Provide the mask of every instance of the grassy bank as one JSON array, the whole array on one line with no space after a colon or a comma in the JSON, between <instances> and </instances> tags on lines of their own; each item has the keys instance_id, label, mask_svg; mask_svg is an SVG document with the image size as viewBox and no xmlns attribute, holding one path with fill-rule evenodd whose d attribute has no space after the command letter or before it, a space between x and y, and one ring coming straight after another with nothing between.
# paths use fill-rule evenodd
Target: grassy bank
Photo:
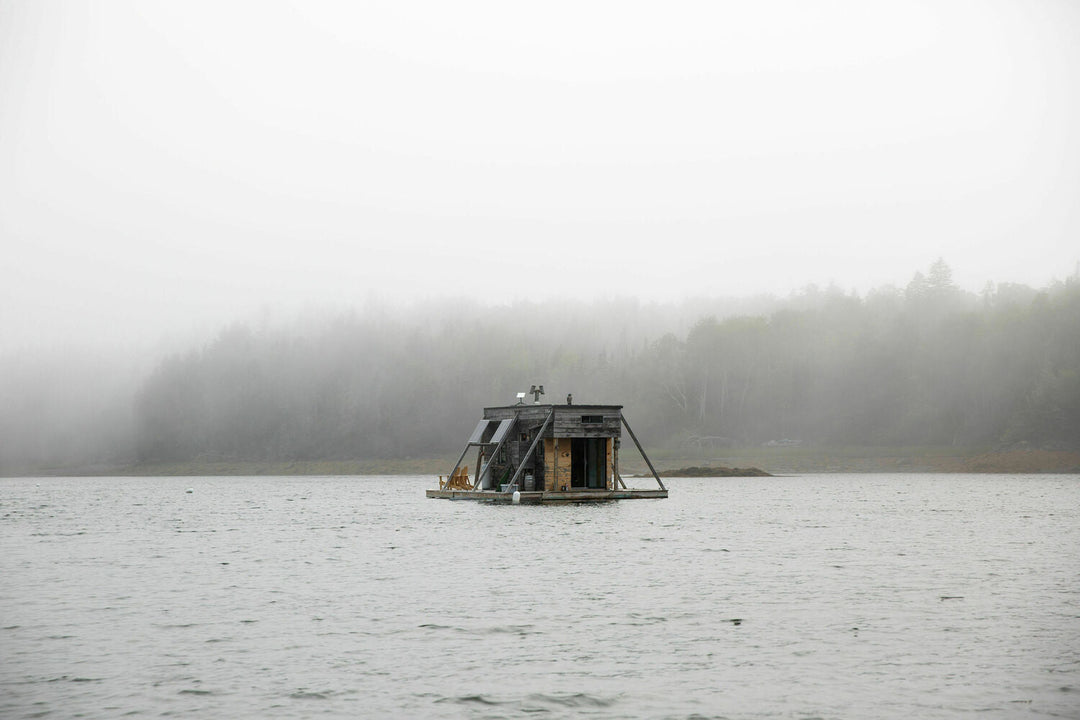
<instances>
[{"instance_id":1,"label":"grassy bank","mask_svg":"<svg viewBox=\"0 0 1080 720\"><path fill-rule=\"evenodd\" d=\"M678 467L708 465L735 467L757 467L774 474L884 472L999 473L1080 473L1080 452L1031 449L1013 449L1004 451L981 447L929 446L883 447L853 446L799 446L795 447L754 447L696 450L662 449L650 453L650 458L657 467ZM622 462L628 472L648 470L637 456Z\"/></svg>"},{"instance_id":2,"label":"grassy bank","mask_svg":"<svg viewBox=\"0 0 1080 720\"><path fill-rule=\"evenodd\" d=\"M925 447L820 447L801 446L797 447L753 447L695 450L679 448L649 449L650 458L658 469L710 466L759 468L775 475L819 473L890 472L989 473L1080 473L1080 452L1031 449L994 450L989 448ZM8 475L75 476L226 476L291 475L302 476L337 475L447 475L452 469L456 455L429 458L329 460L319 461L197 461L109 466L90 466L38 468ZM620 469L625 475L649 473L647 466L632 446L624 442L620 457Z\"/></svg>"},{"instance_id":3,"label":"grassy bank","mask_svg":"<svg viewBox=\"0 0 1080 720\"><path fill-rule=\"evenodd\" d=\"M178 476L289 476L384 475L446 475L452 470L454 458L438 458L373 459L353 460L295 461L193 461L166 463L143 463L109 466L54 467L16 473L27 476L151 476L155 477Z\"/></svg>"}]
</instances>

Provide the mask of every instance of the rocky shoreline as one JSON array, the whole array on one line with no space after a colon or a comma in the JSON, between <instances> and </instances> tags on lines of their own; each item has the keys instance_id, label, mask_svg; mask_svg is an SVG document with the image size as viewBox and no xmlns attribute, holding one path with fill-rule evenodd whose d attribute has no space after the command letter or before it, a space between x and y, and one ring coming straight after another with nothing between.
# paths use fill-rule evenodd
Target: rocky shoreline
<instances>
[{"instance_id":1,"label":"rocky shoreline","mask_svg":"<svg viewBox=\"0 0 1080 720\"><path fill-rule=\"evenodd\" d=\"M673 477L677 478L696 477L773 477L773 475L756 467L741 468L737 467L711 466L693 466L659 472L661 477Z\"/></svg>"}]
</instances>

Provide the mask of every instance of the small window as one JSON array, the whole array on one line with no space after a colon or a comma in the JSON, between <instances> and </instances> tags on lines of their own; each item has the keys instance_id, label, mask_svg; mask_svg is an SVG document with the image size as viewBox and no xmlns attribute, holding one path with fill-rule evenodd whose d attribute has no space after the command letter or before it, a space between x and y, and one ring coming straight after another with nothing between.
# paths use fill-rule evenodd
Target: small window
<instances>
[{"instance_id":1,"label":"small window","mask_svg":"<svg viewBox=\"0 0 1080 720\"><path fill-rule=\"evenodd\" d=\"M581 418L581 424L602 424L604 421L604 417L601 415L582 415Z\"/></svg>"}]
</instances>

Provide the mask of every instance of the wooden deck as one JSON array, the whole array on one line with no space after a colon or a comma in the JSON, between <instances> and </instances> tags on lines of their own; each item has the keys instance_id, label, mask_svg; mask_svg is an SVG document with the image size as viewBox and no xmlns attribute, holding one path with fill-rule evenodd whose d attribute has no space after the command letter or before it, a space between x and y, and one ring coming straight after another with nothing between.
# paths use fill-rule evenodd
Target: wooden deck
<instances>
[{"instance_id":1,"label":"wooden deck","mask_svg":"<svg viewBox=\"0 0 1080 720\"><path fill-rule=\"evenodd\" d=\"M668 497L668 491L664 489L624 489L620 490L579 490L563 492L557 491L520 491L520 503L525 504L603 502L630 499L660 499ZM441 490L427 489L425 497L455 500L466 500L495 503L508 504L512 503L512 493L505 493L492 490Z\"/></svg>"}]
</instances>

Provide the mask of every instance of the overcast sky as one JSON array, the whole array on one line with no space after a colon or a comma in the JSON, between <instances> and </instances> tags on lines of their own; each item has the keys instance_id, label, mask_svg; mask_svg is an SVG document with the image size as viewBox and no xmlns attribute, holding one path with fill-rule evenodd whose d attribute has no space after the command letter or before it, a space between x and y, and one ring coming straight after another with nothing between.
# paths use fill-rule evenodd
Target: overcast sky
<instances>
[{"instance_id":1,"label":"overcast sky","mask_svg":"<svg viewBox=\"0 0 1080 720\"><path fill-rule=\"evenodd\" d=\"M73 339L161 333L245 316L262 307L285 308L464 294L494 302L559 295L675 300L687 295L784 294L814 282L862 292L884 284L906 285L912 274L944 256L960 286L977 291L989 280L1040 285L1074 272L1080 252L1080 4L1069 0L656 2L432 3L1 0L0 25L0 351Z\"/></svg>"}]
</instances>

